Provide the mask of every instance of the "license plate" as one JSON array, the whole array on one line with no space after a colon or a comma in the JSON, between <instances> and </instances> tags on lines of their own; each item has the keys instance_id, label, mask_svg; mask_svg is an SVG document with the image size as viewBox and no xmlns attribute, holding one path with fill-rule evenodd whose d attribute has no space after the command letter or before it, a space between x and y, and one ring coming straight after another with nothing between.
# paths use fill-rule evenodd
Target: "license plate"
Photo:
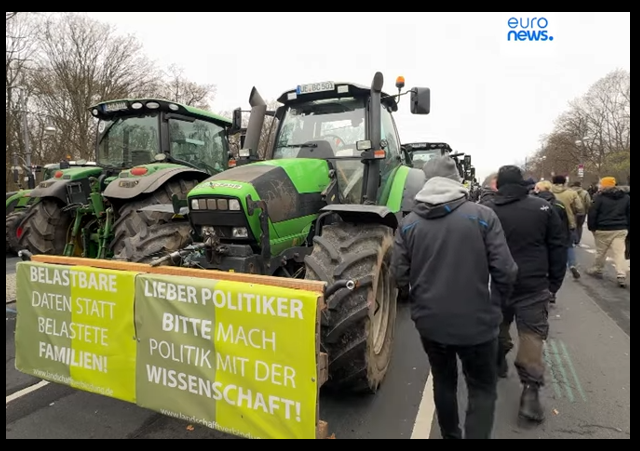
<instances>
[{"instance_id":1,"label":"license plate","mask_svg":"<svg viewBox=\"0 0 640 451\"><path fill-rule=\"evenodd\" d=\"M103 108L105 112L112 112L124 110L128 109L126 103L122 102L114 102L116 103L111 103L105 104Z\"/></svg>"},{"instance_id":2,"label":"license plate","mask_svg":"<svg viewBox=\"0 0 640 451\"><path fill-rule=\"evenodd\" d=\"M335 90L335 84L332 82L322 82L320 83L316 83L301 85L298 86L296 91L298 95L312 93L331 91Z\"/></svg>"}]
</instances>

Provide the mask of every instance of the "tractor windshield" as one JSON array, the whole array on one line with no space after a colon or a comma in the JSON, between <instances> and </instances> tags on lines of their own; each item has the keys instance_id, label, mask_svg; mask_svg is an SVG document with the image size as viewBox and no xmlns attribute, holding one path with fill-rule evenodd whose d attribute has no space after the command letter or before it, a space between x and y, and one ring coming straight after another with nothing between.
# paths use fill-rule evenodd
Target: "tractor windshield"
<instances>
[{"instance_id":1,"label":"tractor windshield","mask_svg":"<svg viewBox=\"0 0 640 451\"><path fill-rule=\"evenodd\" d=\"M225 128L218 124L197 119L192 121L177 119L169 119L170 148L172 157L191 164L211 174L225 171L229 156L229 151Z\"/></svg>"},{"instance_id":2,"label":"tractor windshield","mask_svg":"<svg viewBox=\"0 0 640 451\"><path fill-rule=\"evenodd\" d=\"M144 116L122 116L109 120L99 122L98 129L99 137L97 155L97 161L101 166L121 168L125 168L152 163L155 155L159 152L159 122L158 113Z\"/></svg>"},{"instance_id":3,"label":"tractor windshield","mask_svg":"<svg viewBox=\"0 0 640 451\"><path fill-rule=\"evenodd\" d=\"M413 167L419 169L423 167L428 161L443 154L441 149L434 149L436 150L420 151L416 151L412 152L412 159Z\"/></svg>"},{"instance_id":4,"label":"tractor windshield","mask_svg":"<svg viewBox=\"0 0 640 451\"><path fill-rule=\"evenodd\" d=\"M356 151L356 142L365 139L365 121L366 107L364 99L347 98L324 99L293 105L287 109L281 122L280 131L274 150L273 159L304 157L311 158L326 158L357 157L361 153Z\"/></svg>"}]
</instances>

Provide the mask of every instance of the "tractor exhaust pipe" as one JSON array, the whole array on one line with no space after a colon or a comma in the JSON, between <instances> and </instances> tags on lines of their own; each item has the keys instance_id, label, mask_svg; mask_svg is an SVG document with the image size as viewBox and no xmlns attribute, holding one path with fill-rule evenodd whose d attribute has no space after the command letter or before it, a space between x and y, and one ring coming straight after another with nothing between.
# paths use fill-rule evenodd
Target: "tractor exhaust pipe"
<instances>
[{"instance_id":1,"label":"tractor exhaust pipe","mask_svg":"<svg viewBox=\"0 0 640 451\"><path fill-rule=\"evenodd\" d=\"M369 138L373 146L373 150L377 150L381 149L381 144L382 132L381 127L382 91L384 83L384 78L382 72L376 72L371 83L370 94L369 125L370 123ZM367 161L364 171L364 180L366 181L362 198L362 204L373 204L376 202L378 190L380 185L380 160L376 159L372 159Z\"/></svg>"},{"instance_id":2,"label":"tractor exhaust pipe","mask_svg":"<svg viewBox=\"0 0 640 451\"><path fill-rule=\"evenodd\" d=\"M249 102L252 107L244 141L240 155L242 156L248 152L251 157L257 157L264 122L267 110L267 104L255 87L253 87L249 98Z\"/></svg>"}]
</instances>

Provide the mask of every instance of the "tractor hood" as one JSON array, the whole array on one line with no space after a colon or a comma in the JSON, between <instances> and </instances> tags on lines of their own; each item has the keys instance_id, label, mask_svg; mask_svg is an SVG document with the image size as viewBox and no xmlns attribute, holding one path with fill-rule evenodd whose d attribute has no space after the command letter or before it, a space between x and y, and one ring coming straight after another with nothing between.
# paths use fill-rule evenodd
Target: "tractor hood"
<instances>
[{"instance_id":1,"label":"tractor hood","mask_svg":"<svg viewBox=\"0 0 640 451\"><path fill-rule=\"evenodd\" d=\"M240 166L216 175L199 184L188 195L191 221L196 228L204 226L224 226L233 227L248 226L256 239L260 236L259 211L255 211L250 216L247 202L249 195L252 201L264 200L267 205L270 224L270 233L273 238L287 236L288 224L299 219L317 214L324 205L321 193L330 182L328 161L324 160L298 158L267 161Z\"/></svg>"},{"instance_id":2,"label":"tractor hood","mask_svg":"<svg viewBox=\"0 0 640 451\"><path fill-rule=\"evenodd\" d=\"M94 176L98 175L102 172L102 168L97 166L85 166L81 167L73 167L65 169L60 169L54 173L53 177L50 181L58 179L65 180L73 181L83 179Z\"/></svg>"}]
</instances>

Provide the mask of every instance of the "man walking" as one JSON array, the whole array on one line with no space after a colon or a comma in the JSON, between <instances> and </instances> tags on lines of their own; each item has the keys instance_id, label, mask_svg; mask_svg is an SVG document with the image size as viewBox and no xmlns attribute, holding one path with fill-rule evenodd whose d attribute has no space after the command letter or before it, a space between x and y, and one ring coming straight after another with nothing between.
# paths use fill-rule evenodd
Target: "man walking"
<instances>
[{"instance_id":1,"label":"man walking","mask_svg":"<svg viewBox=\"0 0 640 451\"><path fill-rule=\"evenodd\" d=\"M615 266L619 286L623 288L627 287L627 274L629 266L625 254L625 243L630 227L630 196L622 190L616 186L616 179L612 177L604 177L600 183L600 192L595 197L588 216L588 229L594 233L596 245L596 255L594 266L588 270L588 274L598 278L602 277L608 251L611 251Z\"/></svg>"},{"instance_id":2,"label":"man walking","mask_svg":"<svg viewBox=\"0 0 640 451\"><path fill-rule=\"evenodd\" d=\"M578 215L586 214L582 201L576 192L566 186L567 180L565 176L560 175L553 177L552 184L553 182L552 192L558 201L564 205L568 215L573 245L568 249L567 254L568 261L567 262L568 267L575 279L578 279L582 276L577 268L577 261L575 251L577 220Z\"/></svg>"},{"instance_id":3,"label":"man walking","mask_svg":"<svg viewBox=\"0 0 640 451\"><path fill-rule=\"evenodd\" d=\"M497 179L497 173L493 173L485 179L481 189L478 201L482 203L487 201L494 196L497 190L497 185L496 187Z\"/></svg>"},{"instance_id":4,"label":"man walking","mask_svg":"<svg viewBox=\"0 0 640 451\"><path fill-rule=\"evenodd\" d=\"M582 202L583 206L583 212L576 215L576 240L575 244L579 245L581 241L583 232L583 228L585 223L586 218L586 214L589 210L592 202L592 198L588 191L583 188L581 181L577 181L572 183L571 188L575 191Z\"/></svg>"},{"instance_id":5,"label":"man walking","mask_svg":"<svg viewBox=\"0 0 640 451\"><path fill-rule=\"evenodd\" d=\"M549 329L548 312L551 293L558 293L566 274L567 254L565 236L560 219L554 208L545 200L528 195L528 187L518 166L504 166L499 171L497 181L498 192L495 197L486 204L495 211L503 227L511 253L519 268L517 280L511 297L504 304L504 319L501 329L498 368L502 376L506 378L507 369L506 356L514 347L510 333L510 326L514 319L517 323L519 339L519 348L515 365L524 388L522 395L519 415L523 419L535 422L544 422L544 411L540 399L540 390L544 383L543 343L548 337Z\"/></svg>"},{"instance_id":6,"label":"man walking","mask_svg":"<svg viewBox=\"0 0 640 451\"><path fill-rule=\"evenodd\" d=\"M537 183L535 189L535 195L543 199L553 206L559 217L562 225L563 235L563 241L568 249L573 247L573 245L568 216L564 205L556 199L554 195L551 191L552 187L552 183L545 180ZM550 302L552 305L556 303L557 298L556 293L552 292L551 295ZM502 376L507 376L504 368L501 373ZM506 370L506 362L504 362L504 367Z\"/></svg>"},{"instance_id":7,"label":"man walking","mask_svg":"<svg viewBox=\"0 0 640 451\"><path fill-rule=\"evenodd\" d=\"M409 288L412 307L412 315L431 365L435 402L440 428L444 439L462 439L457 398L458 378L457 356L461 360L468 388L469 398L464 439L490 439L493 427L498 378L495 363L497 357L499 328L502 319L500 297L508 298L517 274L517 268L508 248L500 223L494 212L487 208L469 201L453 160L447 156L430 160L423 168L428 180L417 196L413 212L406 216L400 225L396 236L392 266L399 289ZM490 277L495 288L501 296L492 297L489 288Z\"/></svg>"}]
</instances>

